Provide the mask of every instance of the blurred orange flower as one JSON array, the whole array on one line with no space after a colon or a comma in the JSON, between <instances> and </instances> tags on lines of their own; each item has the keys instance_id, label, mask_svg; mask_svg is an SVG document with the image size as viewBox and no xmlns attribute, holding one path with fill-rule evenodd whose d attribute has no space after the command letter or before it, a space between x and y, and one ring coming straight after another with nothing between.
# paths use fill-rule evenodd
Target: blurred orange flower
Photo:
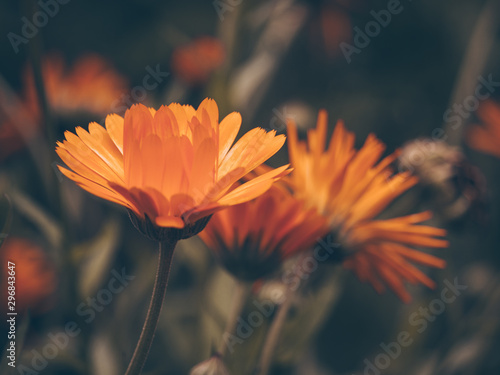
<instances>
[{"instance_id":1,"label":"blurred orange flower","mask_svg":"<svg viewBox=\"0 0 500 375\"><path fill-rule=\"evenodd\" d=\"M475 125L470 127L467 132L466 139L467 142L471 148L490 154L497 157L500 157L500 105L491 100L490 100L483 103L479 108L477 112L479 117L482 121L484 125Z\"/></svg>"},{"instance_id":2,"label":"blurred orange flower","mask_svg":"<svg viewBox=\"0 0 500 375\"><path fill-rule=\"evenodd\" d=\"M272 273L282 264L283 260L300 252L309 250L313 246L315 241L327 234L328 230L326 219L313 209L305 209L304 203L294 198L290 192L281 186L275 185L265 193L255 200L231 207L216 213L211 219L204 231L199 235L229 272L242 280L253 281Z\"/></svg>"},{"instance_id":3,"label":"blurred orange flower","mask_svg":"<svg viewBox=\"0 0 500 375\"><path fill-rule=\"evenodd\" d=\"M47 100L53 112L63 117L70 114L87 113L94 115L103 115L109 112L113 104L126 90L126 82L104 59L97 55L90 55L84 56L77 60L74 66L69 69L66 67L62 57L57 54L49 54L41 61L42 76ZM24 92L20 101L22 114L13 119L3 119L0 123L0 159L22 148L27 140L32 139L41 127L41 111L38 101L32 67L26 66L24 74Z\"/></svg>"},{"instance_id":4,"label":"blurred orange flower","mask_svg":"<svg viewBox=\"0 0 500 375\"><path fill-rule=\"evenodd\" d=\"M235 112L228 115L220 123L216 101L206 98L196 110L190 106L175 103L162 107L157 111L140 104L132 106L123 118L115 114L106 117L106 129L95 123L89 124L89 133L80 127L75 128L77 135L66 131L66 141L58 143L56 151L71 170L60 168L62 172L84 189L97 196L125 206L140 218L149 220L158 227L182 228L212 214L224 207L242 203L257 197L269 189L273 182L282 175L288 166L278 168L237 187L233 187L238 180L264 162L281 148L285 141L285 137L257 128L250 130L232 146L241 125L241 115Z\"/></svg>"},{"instance_id":5,"label":"blurred orange flower","mask_svg":"<svg viewBox=\"0 0 500 375\"><path fill-rule=\"evenodd\" d=\"M431 214L427 212L385 220L375 218L397 197L417 183L417 178L405 173L392 174L389 166L397 156L397 152L379 161L386 146L373 135L369 135L362 148L358 152L354 147L354 134L346 130L342 122L338 123L334 131L327 149L325 150L327 131L327 113L320 110L316 129L309 130L307 142L299 141L295 124L288 122L288 133L290 160L294 168L290 178L297 197L302 199L328 218L330 227L347 253L344 263L345 267L354 271L361 281L369 281L378 292L383 292L385 284L397 294L403 301L408 302L411 298L404 285L405 281L416 284L421 283L431 288L435 287L435 283L411 263L441 268L445 266L444 261L431 255L415 250L412 246L422 246L434 248L443 248L448 246L448 242L438 238L446 234L445 230L430 226L416 225L430 218Z\"/></svg>"},{"instance_id":6,"label":"blurred orange flower","mask_svg":"<svg viewBox=\"0 0 500 375\"><path fill-rule=\"evenodd\" d=\"M114 70L108 62L98 55L93 54L81 56L69 70L65 65L63 58L57 54L52 54L45 57L42 62L42 73L47 99L53 111L60 115L64 115L82 112L94 115L103 115L109 112L114 102L126 91L127 85L126 80ZM39 108L32 69L27 67L24 77L25 89L24 96L27 107L34 113L39 113Z\"/></svg>"},{"instance_id":7,"label":"blurred orange flower","mask_svg":"<svg viewBox=\"0 0 500 375\"><path fill-rule=\"evenodd\" d=\"M0 282L3 308L7 309L7 279L8 271L7 267L9 261L15 263L15 306L16 312L22 312L28 309L33 312L44 312L50 308L50 298L56 290L57 281L54 266L50 263L42 249L36 244L24 239L8 237L5 241L0 250L0 259L2 263L2 278Z\"/></svg>"},{"instance_id":8,"label":"blurred orange flower","mask_svg":"<svg viewBox=\"0 0 500 375\"><path fill-rule=\"evenodd\" d=\"M221 41L213 37L205 36L196 39L190 43L174 50L171 64L173 72L177 76L183 81L191 85L196 85L201 84L207 81L211 73L222 65L225 59L225 49Z\"/></svg>"}]
</instances>

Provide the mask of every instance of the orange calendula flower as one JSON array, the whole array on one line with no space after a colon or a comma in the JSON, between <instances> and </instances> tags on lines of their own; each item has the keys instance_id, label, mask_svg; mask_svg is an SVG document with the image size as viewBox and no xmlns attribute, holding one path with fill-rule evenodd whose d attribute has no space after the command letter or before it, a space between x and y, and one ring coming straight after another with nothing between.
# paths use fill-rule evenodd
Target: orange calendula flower
<instances>
[{"instance_id":1,"label":"orange calendula flower","mask_svg":"<svg viewBox=\"0 0 500 375\"><path fill-rule=\"evenodd\" d=\"M41 63L42 75L47 102L55 114L62 117L81 114L102 115L109 113L120 97L126 90L126 81L101 57L97 55L86 55L77 60L73 66L67 68L62 57L57 54L51 54L44 57ZM12 103L8 102L13 98L2 97L8 93L0 93L0 160L21 149L32 139L36 137L42 126L41 119L42 115L36 91L32 67L26 66L24 74L24 91L15 110L15 118L10 117L2 108L8 107L12 109Z\"/></svg>"},{"instance_id":2,"label":"orange calendula flower","mask_svg":"<svg viewBox=\"0 0 500 375\"><path fill-rule=\"evenodd\" d=\"M76 127L76 135L66 131L66 141L58 143L56 151L70 169L60 168L63 173L83 188L93 194L126 207L138 217L152 223L156 227L182 229L212 214L222 208L251 200L268 190L274 181L284 173L288 166L283 166L251 180L241 186L233 187L238 180L264 162L281 148L286 138L259 128L252 129L233 145L241 124L241 115L233 111L219 123L218 108L214 100L205 99L196 110L191 106L174 103L156 110L139 104L131 107L123 118L115 114L107 116L104 128L96 123L90 123L88 132L80 127Z\"/></svg>"},{"instance_id":3,"label":"orange calendula flower","mask_svg":"<svg viewBox=\"0 0 500 375\"><path fill-rule=\"evenodd\" d=\"M42 74L48 103L57 114L64 115L81 112L97 115L103 115L109 112L113 105L126 90L127 85L125 79L116 72L107 61L98 55L85 55L78 59L72 67L67 67L62 56L54 53L45 57L42 62ZM39 108L32 68L28 68L24 76L25 102L28 108L34 113L39 114Z\"/></svg>"},{"instance_id":4,"label":"orange calendula flower","mask_svg":"<svg viewBox=\"0 0 500 375\"><path fill-rule=\"evenodd\" d=\"M375 218L397 197L417 183L417 178L407 172L393 174L389 166L399 154L395 153L380 160L386 146L371 133L360 150L354 148L355 135L346 130L342 122L338 123L331 138L329 145L325 151L327 132L327 113L320 110L316 129L309 130L307 142L299 141L296 126L290 121L288 125L288 134L290 159L294 169L290 177L296 196L307 202L310 207L314 207L328 219L331 230L338 236L338 240L347 253L343 264L347 269L352 269L361 280L370 282L378 292L383 292L385 284L391 289L405 302L410 301L410 296L404 286L404 282L421 283L431 288L435 287L435 283L411 263L441 268L445 267L445 262L437 257L415 250L414 245L433 248L443 248L448 246L448 242L440 238L446 234L445 230L430 226L418 225L431 217L430 211L386 220Z\"/></svg>"},{"instance_id":5,"label":"orange calendula flower","mask_svg":"<svg viewBox=\"0 0 500 375\"><path fill-rule=\"evenodd\" d=\"M319 238L323 237L328 231L327 221L313 209L305 209L304 203L294 198L290 192L282 187L276 185L255 200L231 207L214 214L204 231L199 235L216 256L226 269L238 278L247 281L254 281L273 272L282 264L283 260L300 252L309 250Z\"/></svg>"},{"instance_id":6,"label":"orange calendula flower","mask_svg":"<svg viewBox=\"0 0 500 375\"><path fill-rule=\"evenodd\" d=\"M484 125L475 125L469 128L467 132L466 139L467 142L471 148L490 154L497 157L500 157L500 105L491 100L490 100L483 103L479 108L477 113Z\"/></svg>"},{"instance_id":7,"label":"orange calendula flower","mask_svg":"<svg viewBox=\"0 0 500 375\"><path fill-rule=\"evenodd\" d=\"M205 36L196 39L192 42L184 46L179 47L173 52L171 65L174 72L181 80L192 85L201 84L208 80L211 73L222 65L225 59L225 49L220 40L212 37Z\"/></svg>"},{"instance_id":8,"label":"orange calendula flower","mask_svg":"<svg viewBox=\"0 0 500 375\"><path fill-rule=\"evenodd\" d=\"M50 298L54 293L56 289L57 281L54 266L50 263L42 249L36 244L24 239L10 237L5 240L0 250L0 259L2 263L2 277L0 281L2 300L2 307L8 309L7 303L8 291L9 262L15 263L15 286L16 290L15 301L15 311L25 311L29 309L33 312L43 312L51 307Z\"/></svg>"}]
</instances>

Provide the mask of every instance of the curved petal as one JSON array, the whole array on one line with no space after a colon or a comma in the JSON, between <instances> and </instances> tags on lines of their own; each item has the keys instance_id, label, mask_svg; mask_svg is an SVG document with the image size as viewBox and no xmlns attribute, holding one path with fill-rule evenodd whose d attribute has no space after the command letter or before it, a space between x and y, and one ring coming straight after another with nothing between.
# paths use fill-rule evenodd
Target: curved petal
<instances>
[{"instance_id":1,"label":"curved petal","mask_svg":"<svg viewBox=\"0 0 500 375\"><path fill-rule=\"evenodd\" d=\"M233 112L226 116L221 122L219 126L219 153L218 160L221 161L224 159L235 140L240 128L242 121L241 115L237 112Z\"/></svg>"},{"instance_id":2,"label":"curved petal","mask_svg":"<svg viewBox=\"0 0 500 375\"><path fill-rule=\"evenodd\" d=\"M267 191L271 187L274 182L285 174L286 174L289 165L286 165L269 172L250 181L241 185L219 199L218 202L221 206L228 205L233 205L246 202L253 199Z\"/></svg>"},{"instance_id":3,"label":"curved petal","mask_svg":"<svg viewBox=\"0 0 500 375\"><path fill-rule=\"evenodd\" d=\"M116 114L111 114L106 117L105 122L106 129L109 135L123 156L123 144L124 122L124 118Z\"/></svg>"}]
</instances>

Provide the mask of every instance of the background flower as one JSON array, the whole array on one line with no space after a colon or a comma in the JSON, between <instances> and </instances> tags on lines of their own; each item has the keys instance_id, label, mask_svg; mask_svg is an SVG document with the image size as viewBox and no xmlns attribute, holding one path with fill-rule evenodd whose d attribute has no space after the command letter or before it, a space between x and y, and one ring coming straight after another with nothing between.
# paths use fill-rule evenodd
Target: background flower
<instances>
[{"instance_id":1,"label":"background flower","mask_svg":"<svg viewBox=\"0 0 500 375\"><path fill-rule=\"evenodd\" d=\"M432 227L415 225L431 218L430 212L383 220L377 218L392 201L417 183L417 179L406 172L393 174L389 167L397 156L397 152L379 160L386 147L373 134L369 135L363 146L359 151L354 148L355 135L346 130L342 122L338 122L326 150L327 122L327 115L325 111L320 111L316 128L308 131L307 142L298 140L296 125L290 122L288 128L290 160L295 170L290 174L295 194L327 218L331 229L337 236L346 253L345 267L352 269L362 281L369 281L377 291L382 292L385 284L405 302L410 302L410 295L405 289L403 282L421 283L431 288L436 286L424 273L412 266L410 262L441 268L446 264L442 259L413 250L412 246L422 246L438 248L448 247L448 242L438 238L446 234L445 230Z\"/></svg>"},{"instance_id":2,"label":"background flower","mask_svg":"<svg viewBox=\"0 0 500 375\"><path fill-rule=\"evenodd\" d=\"M269 275L280 267L285 259L302 252L309 251L316 241L325 235L328 230L325 219L314 210L305 208L304 203L294 198L286 188L278 185L273 187L255 200L231 207L216 213L200 236L224 267L236 277L250 282Z\"/></svg>"},{"instance_id":3,"label":"background flower","mask_svg":"<svg viewBox=\"0 0 500 375\"><path fill-rule=\"evenodd\" d=\"M61 54L53 53L44 57L41 63L42 74L48 102L54 112L62 116L74 113L86 113L92 115L104 115L108 113L121 94L127 91L127 80L115 70L108 61L96 54L90 54L79 57L72 65L68 66ZM32 67L27 65L24 75L24 98L27 108L35 115L39 109Z\"/></svg>"},{"instance_id":4,"label":"background flower","mask_svg":"<svg viewBox=\"0 0 500 375\"><path fill-rule=\"evenodd\" d=\"M109 62L97 54L84 55L75 61L74 65L67 67L61 54L53 53L45 56L40 63L46 98L51 111L58 117L77 117L81 115L92 116L102 116L110 111L113 105L126 90L127 84L125 78L116 72ZM23 87L22 94L18 100L19 108L15 108L16 118L10 118L8 113L2 110L2 105L12 106L6 101L14 99L2 97L8 93L0 93L0 99L5 102L0 104L0 160L21 148L33 138L44 128L40 104L38 100L32 66L28 63L23 72Z\"/></svg>"},{"instance_id":5,"label":"background flower","mask_svg":"<svg viewBox=\"0 0 500 375\"><path fill-rule=\"evenodd\" d=\"M13 237L9 237L2 245L0 251L0 259L2 263L2 277L0 281L2 300L2 310L7 312L7 276L8 272L7 267L9 261L15 263L15 286L16 290L15 301L15 306L16 312L21 313L25 312L29 310L36 313L44 312L53 306L54 301L51 299L57 287L57 279L54 266L50 261L41 247L34 243L25 239Z\"/></svg>"},{"instance_id":6,"label":"background flower","mask_svg":"<svg viewBox=\"0 0 500 375\"><path fill-rule=\"evenodd\" d=\"M173 52L171 65L174 74L184 82L193 85L198 85L206 82L211 74L225 62L225 49L221 41L215 38L207 36L197 38L185 45L177 47Z\"/></svg>"},{"instance_id":7,"label":"background flower","mask_svg":"<svg viewBox=\"0 0 500 375\"><path fill-rule=\"evenodd\" d=\"M481 125L474 125L469 128L466 135L466 140L469 146L472 148L497 157L500 157L500 105L491 100L483 103L480 106L477 113L482 123Z\"/></svg>"}]
</instances>

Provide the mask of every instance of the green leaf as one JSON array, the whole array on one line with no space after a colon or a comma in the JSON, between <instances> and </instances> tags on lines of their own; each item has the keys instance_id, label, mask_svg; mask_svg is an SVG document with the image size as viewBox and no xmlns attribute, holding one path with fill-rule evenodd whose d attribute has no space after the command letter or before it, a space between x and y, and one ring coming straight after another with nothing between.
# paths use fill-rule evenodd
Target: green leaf
<instances>
[{"instance_id":1,"label":"green leaf","mask_svg":"<svg viewBox=\"0 0 500 375\"><path fill-rule=\"evenodd\" d=\"M46 212L26 195L17 190L11 190L9 193L9 197L11 198L13 205L20 213L24 215L39 227L42 233L44 233L51 245L57 248L60 248L63 236L61 229L55 220Z\"/></svg>"},{"instance_id":2,"label":"green leaf","mask_svg":"<svg viewBox=\"0 0 500 375\"><path fill-rule=\"evenodd\" d=\"M102 283L104 278L107 274L120 238L120 226L118 222L112 219L105 224L98 236L91 240L74 248L74 260L81 264L79 275L78 286L79 292L82 297L92 296L98 289Z\"/></svg>"}]
</instances>

